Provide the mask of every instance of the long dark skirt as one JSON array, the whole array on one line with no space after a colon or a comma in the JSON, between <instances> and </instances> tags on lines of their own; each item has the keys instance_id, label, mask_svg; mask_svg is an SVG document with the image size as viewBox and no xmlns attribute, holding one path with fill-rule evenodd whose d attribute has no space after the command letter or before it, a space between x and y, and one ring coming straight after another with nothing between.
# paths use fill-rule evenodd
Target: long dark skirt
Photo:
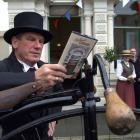
<instances>
[{"instance_id":1,"label":"long dark skirt","mask_svg":"<svg viewBox=\"0 0 140 140\"><path fill-rule=\"evenodd\" d=\"M116 90L121 99L132 108L135 108L135 99L134 88L134 84L129 82L121 81L119 80L117 81Z\"/></svg>"}]
</instances>

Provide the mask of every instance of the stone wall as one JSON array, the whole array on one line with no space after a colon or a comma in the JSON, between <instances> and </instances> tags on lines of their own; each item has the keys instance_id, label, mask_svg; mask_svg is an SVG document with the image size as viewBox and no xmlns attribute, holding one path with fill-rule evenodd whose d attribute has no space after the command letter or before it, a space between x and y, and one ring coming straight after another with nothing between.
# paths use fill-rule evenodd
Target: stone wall
<instances>
[{"instance_id":1,"label":"stone wall","mask_svg":"<svg viewBox=\"0 0 140 140\"><path fill-rule=\"evenodd\" d=\"M4 32L0 31L0 60L1 60L9 55L9 51L10 49L8 44L4 41L3 36Z\"/></svg>"}]
</instances>

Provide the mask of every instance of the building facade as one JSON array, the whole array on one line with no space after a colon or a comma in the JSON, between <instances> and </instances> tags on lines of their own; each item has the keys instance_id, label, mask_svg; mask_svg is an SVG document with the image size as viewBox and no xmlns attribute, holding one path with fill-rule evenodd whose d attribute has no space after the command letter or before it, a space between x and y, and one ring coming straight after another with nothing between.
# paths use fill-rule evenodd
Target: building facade
<instances>
[{"instance_id":1,"label":"building facade","mask_svg":"<svg viewBox=\"0 0 140 140\"><path fill-rule=\"evenodd\" d=\"M43 50L42 59L47 62L56 63L59 59L65 46L71 32L74 30L93 37L97 39L98 42L90 54L88 58L89 63L92 65L92 61L94 54L98 53L102 56L104 55L106 48L116 48L119 54L122 49L128 49L132 47L137 48L137 51L140 51L139 47L140 43L140 15L130 9L128 4L123 8L119 5L122 4L119 0L82 0L82 8L76 5L77 1L75 0L3 0L8 3L9 24L9 28L13 27L13 19L16 14L20 12L27 11L34 11L39 13L43 16L44 22L44 28L51 31L54 35L54 39L50 43L46 44ZM101 102L96 105L104 105L105 101L103 93L104 91L99 71L98 74L94 77L94 81L97 88L97 96L101 96ZM2 40L3 32L1 32L0 37L0 41L2 45L7 47L3 48L1 47L0 55L1 59L8 55L11 51L11 47ZM63 124L64 127L58 131L64 130L68 131L67 125L77 125L77 120L73 119L69 120L65 120L59 125ZM116 77L115 76L114 64L112 62L110 69L111 85L115 86ZM66 12L70 12L70 19L69 21L65 15ZM105 62L106 68L108 72L109 66L107 62ZM79 136L81 132L78 132L79 128L77 128L77 135ZM72 131L71 135L76 135L76 132ZM63 134L63 132L59 132L59 134L62 133L62 136L67 134ZM76 106L80 106L79 102ZM70 107L65 107L66 110ZM100 124L101 128L102 128L102 123ZM79 122L81 118L79 118L78 120ZM71 131L72 129L73 126L71 126ZM82 138L80 136L79 140ZM126 10L121 11L122 9ZM130 10L130 13L127 11Z\"/></svg>"}]
</instances>

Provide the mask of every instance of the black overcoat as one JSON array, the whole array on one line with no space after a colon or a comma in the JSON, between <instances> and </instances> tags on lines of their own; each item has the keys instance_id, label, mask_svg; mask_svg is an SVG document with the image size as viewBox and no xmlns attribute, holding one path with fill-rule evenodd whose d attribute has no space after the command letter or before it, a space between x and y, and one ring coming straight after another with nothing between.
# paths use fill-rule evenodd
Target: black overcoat
<instances>
[{"instance_id":1,"label":"black overcoat","mask_svg":"<svg viewBox=\"0 0 140 140\"><path fill-rule=\"evenodd\" d=\"M15 56L14 52L12 52L10 56L7 58L1 61L0 62L0 91L3 90L18 86L29 82L33 82L35 79L35 77L34 72L23 72L22 67L22 66L18 61ZM26 115L13 119L15 120L10 120L3 123L5 124L2 124L3 128L3 134L4 134L18 127L19 126L31 121L31 119L32 119L40 117L40 114L46 115L52 113L56 112L60 112L61 111L61 107L57 107L57 108L46 109L40 112L36 112L30 115L24 114ZM47 125L44 125L43 123L43 125L39 127L39 132L41 133L42 137L47 137ZM62 91L63 89L61 84L59 84L55 86L48 92L53 92ZM33 135L33 133L31 137L31 133L32 132L28 131L26 139L28 140L32 140L36 139L36 136ZM41 61L40 61L37 63L38 67L40 67L45 63ZM20 138L18 136L16 139L14 137L13 140L20 140ZM48 140L48 139L49 138L45 139Z\"/></svg>"}]
</instances>

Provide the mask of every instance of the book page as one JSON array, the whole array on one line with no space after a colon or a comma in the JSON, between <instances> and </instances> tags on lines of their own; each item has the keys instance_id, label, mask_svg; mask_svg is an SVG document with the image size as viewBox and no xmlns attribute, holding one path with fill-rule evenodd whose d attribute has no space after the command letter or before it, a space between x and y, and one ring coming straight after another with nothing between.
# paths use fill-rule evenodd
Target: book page
<instances>
[{"instance_id":1,"label":"book page","mask_svg":"<svg viewBox=\"0 0 140 140\"><path fill-rule=\"evenodd\" d=\"M97 41L95 38L92 38L86 35L81 35L80 33L76 32L73 31L70 36L67 43L65 48L58 63L64 65L67 70L67 78L71 78L75 77L80 70L84 62L83 60L88 57L89 54L95 45Z\"/></svg>"}]
</instances>

